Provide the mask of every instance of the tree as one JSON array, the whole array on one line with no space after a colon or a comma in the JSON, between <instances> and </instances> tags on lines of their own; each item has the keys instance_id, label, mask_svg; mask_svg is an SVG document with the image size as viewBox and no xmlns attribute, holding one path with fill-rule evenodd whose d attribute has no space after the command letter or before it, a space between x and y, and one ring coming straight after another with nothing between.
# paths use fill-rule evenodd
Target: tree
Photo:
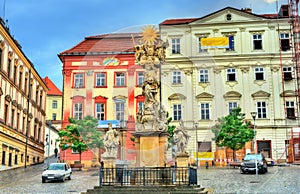
<instances>
[{"instance_id":1,"label":"tree","mask_svg":"<svg viewBox=\"0 0 300 194\"><path fill-rule=\"evenodd\" d=\"M237 108L232 110L232 111L228 116L224 117L218 118L218 122L211 131L216 135L213 139L216 143L216 145L220 147L224 146L229 148L233 150L233 158L236 159L236 151L239 150L244 147L246 142L248 142L254 138L254 132L250 127L249 129L250 123L244 121L245 117L245 113L241 113L241 108L239 107Z\"/></svg>"},{"instance_id":2,"label":"tree","mask_svg":"<svg viewBox=\"0 0 300 194\"><path fill-rule=\"evenodd\" d=\"M101 133L97 130L98 120L92 117L93 116L88 116L81 120L76 120L73 118L69 118L68 120L70 124L66 126L66 128L59 131L58 135L59 135L60 148L62 148L62 150L71 149L75 151L79 152L80 160L80 164L81 162L81 155L83 152L93 148L101 148L103 144L101 137Z\"/></svg>"}]
</instances>

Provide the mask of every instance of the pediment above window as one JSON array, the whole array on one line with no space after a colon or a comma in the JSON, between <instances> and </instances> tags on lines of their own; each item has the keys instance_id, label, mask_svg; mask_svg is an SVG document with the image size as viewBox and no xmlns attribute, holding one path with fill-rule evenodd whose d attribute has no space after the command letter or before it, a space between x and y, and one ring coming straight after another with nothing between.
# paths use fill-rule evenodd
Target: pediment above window
<instances>
[{"instance_id":1,"label":"pediment above window","mask_svg":"<svg viewBox=\"0 0 300 194\"><path fill-rule=\"evenodd\" d=\"M116 95L118 96L114 96L113 99L115 101L126 101L127 97L122 95Z\"/></svg>"},{"instance_id":2,"label":"pediment above window","mask_svg":"<svg viewBox=\"0 0 300 194\"><path fill-rule=\"evenodd\" d=\"M261 91L256 92L251 95L253 98L257 98L261 97L266 98L270 97L270 93L268 93L264 91L260 90Z\"/></svg>"},{"instance_id":3,"label":"pediment above window","mask_svg":"<svg viewBox=\"0 0 300 194\"><path fill-rule=\"evenodd\" d=\"M224 98L227 99L240 99L242 95L243 94L238 93L240 92L232 91L227 92L225 95L224 93Z\"/></svg>"},{"instance_id":4,"label":"pediment above window","mask_svg":"<svg viewBox=\"0 0 300 194\"><path fill-rule=\"evenodd\" d=\"M106 101L108 98L104 96L99 95L99 96L94 97L95 102L106 102Z\"/></svg>"},{"instance_id":5,"label":"pediment above window","mask_svg":"<svg viewBox=\"0 0 300 194\"><path fill-rule=\"evenodd\" d=\"M182 94L178 93L175 93L171 95L168 97L168 100L185 100L186 98L187 97Z\"/></svg>"},{"instance_id":6,"label":"pediment above window","mask_svg":"<svg viewBox=\"0 0 300 194\"><path fill-rule=\"evenodd\" d=\"M296 97L297 95L298 94L294 91L292 90L288 90L283 92L280 94L280 97Z\"/></svg>"},{"instance_id":7,"label":"pediment above window","mask_svg":"<svg viewBox=\"0 0 300 194\"><path fill-rule=\"evenodd\" d=\"M86 97L82 96L76 95L78 96L72 96L71 99L74 100L84 100L85 98Z\"/></svg>"},{"instance_id":8,"label":"pediment above window","mask_svg":"<svg viewBox=\"0 0 300 194\"><path fill-rule=\"evenodd\" d=\"M211 99L215 97L211 94L204 92L196 96L196 99Z\"/></svg>"}]
</instances>

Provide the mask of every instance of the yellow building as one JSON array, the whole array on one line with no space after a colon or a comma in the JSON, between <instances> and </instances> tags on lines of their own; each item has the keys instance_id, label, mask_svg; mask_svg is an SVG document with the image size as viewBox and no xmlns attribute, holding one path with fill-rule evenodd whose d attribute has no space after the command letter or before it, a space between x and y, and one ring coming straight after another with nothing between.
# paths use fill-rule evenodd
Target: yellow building
<instances>
[{"instance_id":1,"label":"yellow building","mask_svg":"<svg viewBox=\"0 0 300 194\"><path fill-rule=\"evenodd\" d=\"M0 19L0 105L0 157L1 163L0 170L12 169L15 168L43 162L44 160L44 143L45 121L45 111L47 87L29 60L22 51L21 47L18 43L10 34L2 19Z\"/></svg>"},{"instance_id":2,"label":"yellow building","mask_svg":"<svg viewBox=\"0 0 300 194\"><path fill-rule=\"evenodd\" d=\"M62 95L63 97L61 90L52 82L50 78L46 76L43 80L47 86L49 90L47 91L46 104L46 119L47 121L51 121L51 125L57 129L61 129L62 115Z\"/></svg>"},{"instance_id":3,"label":"yellow building","mask_svg":"<svg viewBox=\"0 0 300 194\"><path fill-rule=\"evenodd\" d=\"M228 150L221 156L217 154L219 149L212 140L214 136L210 128L215 125L218 118L228 115L232 109L238 106L242 108L242 112L246 114L246 119L253 122L250 112L257 112L256 120L257 132L257 152L263 151L266 157L285 160L288 141L291 137L291 131L293 127L298 126L299 121L297 103L297 94L294 90L297 88L296 67L292 59L292 35L290 31L290 19L287 14L287 7L283 6L279 14L255 14L249 9L237 9L230 6L200 18L169 19L164 21L160 24L161 39L170 42L166 52L166 63L162 68L162 103L174 119L173 124L178 125L181 118L191 134L188 150L194 158L196 149L200 153L210 152L209 156L204 154L203 158L199 156L198 160L230 159L232 156ZM240 159L246 153L253 151L253 147L250 142L238 157ZM227 42L223 40L227 37Z\"/></svg>"}]
</instances>

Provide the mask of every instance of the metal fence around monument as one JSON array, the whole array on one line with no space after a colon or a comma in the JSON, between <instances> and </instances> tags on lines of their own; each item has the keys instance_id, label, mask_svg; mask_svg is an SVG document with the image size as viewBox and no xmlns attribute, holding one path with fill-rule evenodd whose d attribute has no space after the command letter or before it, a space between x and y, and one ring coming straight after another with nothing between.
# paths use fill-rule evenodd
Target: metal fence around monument
<instances>
[{"instance_id":1,"label":"metal fence around monument","mask_svg":"<svg viewBox=\"0 0 300 194\"><path fill-rule=\"evenodd\" d=\"M197 185L197 169L190 167L152 167L130 168L106 168L100 167L99 172L99 186L139 186L164 185L168 186L169 185L183 185L181 186L190 185Z\"/></svg>"}]
</instances>

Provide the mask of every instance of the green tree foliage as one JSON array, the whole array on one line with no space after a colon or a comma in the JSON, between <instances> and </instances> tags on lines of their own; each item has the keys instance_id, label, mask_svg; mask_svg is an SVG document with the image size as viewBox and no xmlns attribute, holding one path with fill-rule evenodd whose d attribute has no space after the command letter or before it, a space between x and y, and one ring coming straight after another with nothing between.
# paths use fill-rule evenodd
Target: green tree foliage
<instances>
[{"instance_id":1,"label":"green tree foliage","mask_svg":"<svg viewBox=\"0 0 300 194\"><path fill-rule=\"evenodd\" d=\"M71 149L78 152L80 156L80 164L81 162L81 154L89 149L98 148L102 148L103 144L101 137L101 133L97 130L98 120L94 118L91 116L87 116L82 120L76 120L73 118L69 118L68 120L70 124L66 126L66 128L59 131L58 135L59 135L60 148L62 148L62 150Z\"/></svg>"},{"instance_id":2,"label":"green tree foliage","mask_svg":"<svg viewBox=\"0 0 300 194\"><path fill-rule=\"evenodd\" d=\"M232 111L228 116L219 118L217 123L212 130L212 132L216 135L213 139L219 147L225 146L233 150L233 158L236 159L236 151L242 149L245 145L246 142L248 142L254 138L254 133L253 129L249 128L250 124L250 123L244 121L245 117L245 113L241 113L241 108L239 107L237 108L232 110Z\"/></svg>"}]
</instances>

